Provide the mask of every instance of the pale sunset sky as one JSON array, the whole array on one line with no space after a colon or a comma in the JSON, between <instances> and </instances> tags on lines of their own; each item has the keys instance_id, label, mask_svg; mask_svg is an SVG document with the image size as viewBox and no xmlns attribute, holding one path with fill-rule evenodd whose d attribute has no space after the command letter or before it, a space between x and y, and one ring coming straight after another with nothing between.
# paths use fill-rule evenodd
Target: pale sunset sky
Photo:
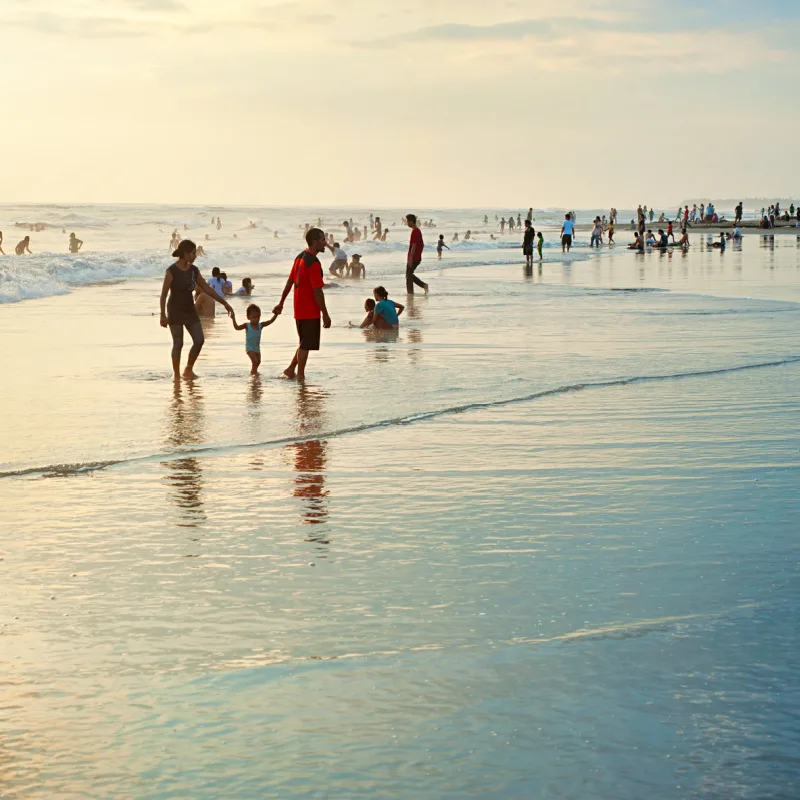
<instances>
[{"instance_id":1,"label":"pale sunset sky","mask_svg":"<svg viewBox=\"0 0 800 800\"><path fill-rule=\"evenodd\" d=\"M3 202L105 202L488 207L505 206L631 207L638 202L665 204L691 198L800 195L798 80L800 55L800 0L615 1L469 0L298 0L280 3L239 0L1 0L0 5L5 114L0 132Z\"/></svg>"}]
</instances>

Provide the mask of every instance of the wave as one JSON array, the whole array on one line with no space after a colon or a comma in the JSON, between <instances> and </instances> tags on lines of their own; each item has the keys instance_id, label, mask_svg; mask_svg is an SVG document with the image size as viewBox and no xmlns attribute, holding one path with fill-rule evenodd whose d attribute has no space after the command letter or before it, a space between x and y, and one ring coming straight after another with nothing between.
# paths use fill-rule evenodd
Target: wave
<instances>
[{"instance_id":1,"label":"wave","mask_svg":"<svg viewBox=\"0 0 800 800\"><path fill-rule=\"evenodd\" d=\"M116 466L125 466L143 463L175 461L190 456L211 456L242 452L258 449L268 449L322 439L340 438L349 435L355 435L387 427L407 425L451 415L504 407L575 392L663 381L706 377L800 363L800 356L790 356L770 361L676 373L623 377L591 382L568 384L515 397L489 401L468 403L384 420L347 427L311 436L287 437L253 443L201 447L115 460L52 465L0 472L0 478L39 477L66 477L94 472Z\"/></svg>"},{"instance_id":2,"label":"wave","mask_svg":"<svg viewBox=\"0 0 800 800\"><path fill-rule=\"evenodd\" d=\"M169 255L161 250L132 252L115 251L102 253L72 254L43 253L24 257L11 257L0 261L0 304L58 295L68 293L71 288L101 283L122 281L133 278L155 277L162 274L171 261ZM296 255L296 248L268 251L253 247L214 251L198 260L197 265L204 272L209 272L214 266L224 270L247 264L286 260Z\"/></svg>"}]
</instances>

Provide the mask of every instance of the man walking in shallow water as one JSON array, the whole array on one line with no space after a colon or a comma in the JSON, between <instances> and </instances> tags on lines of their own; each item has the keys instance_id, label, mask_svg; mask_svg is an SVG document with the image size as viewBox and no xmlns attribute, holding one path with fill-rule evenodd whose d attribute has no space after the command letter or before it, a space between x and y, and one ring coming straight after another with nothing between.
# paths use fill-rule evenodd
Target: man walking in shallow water
<instances>
[{"instance_id":1,"label":"man walking in shallow water","mask_svg":"<svg viewBox=\"0 0 800 800\"><path fill-rule=\"evenodd\" d=\"M285 378L305 380L305 367L311 350L319 351L321 333L320 314L322 318L322 326L327 329L331 327L331 321L326 306L323 290L324 283L322 269L318 254L324 251L327 245L325 233L317 228L310 228L305 235L307 248L296 257L279 303L273 310L273 314L281 315L288 292L293 289L294 314L299 341L299 345L291 364L284 372Z\"/></svg>"},{"instance_id":2,"label":"man walking in shallow water","mask_svg":"<svg viewBox=\"0 0 800 800\"><path fill-rule=\"evenodd\" d=\"M428 284L419 279L414 273L420 264L424 247L424 241L420 230L417 226L417 217L413 214L408 214L406 217L407 226L411 229L411 234L407 259L406 274L407 294L414 294L414 284L420 286L427 295L428 292Z\"/></svg>"}]
</instances>

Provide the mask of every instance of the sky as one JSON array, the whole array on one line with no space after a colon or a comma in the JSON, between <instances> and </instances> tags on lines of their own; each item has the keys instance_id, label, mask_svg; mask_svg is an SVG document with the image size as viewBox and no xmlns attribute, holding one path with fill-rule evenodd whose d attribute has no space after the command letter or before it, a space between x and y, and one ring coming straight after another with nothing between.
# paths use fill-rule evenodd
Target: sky
<instances>
[{"instance_id":1,"label":"sky","mask_svg":"<svg viewBox=\"0 0 800 800\"><path fill-rule=\"evenodd\" d=\"M409 0L393 3L382 0L0 0L5 113L0 133L1 202L102 202L394 207L627 207L741 196L800 196L800 107L795 99L800 52L799 0L646 0Z\"/></svg>"}]
</instances>

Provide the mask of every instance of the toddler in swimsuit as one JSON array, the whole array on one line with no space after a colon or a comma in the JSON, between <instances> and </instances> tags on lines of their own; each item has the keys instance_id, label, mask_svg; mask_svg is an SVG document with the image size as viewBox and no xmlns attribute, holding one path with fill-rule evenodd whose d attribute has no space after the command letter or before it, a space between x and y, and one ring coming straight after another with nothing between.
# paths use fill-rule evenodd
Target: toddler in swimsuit
<instances>
[{"instance_id":1,"label":"toddler in swimsuit","mask_svg":"<svg viewBox=\"0 0 800 800\"><path fill-rule=\"evenodd\" d=\"M273 314L271 318L266 322L260 322L261 310L257 305L251 303L246 310L246 314L248 322L240 325L236 323L235 314L230 314L235 330L246 330L246 351L251 361L251 375L256 375L261 361L260 345L262 328L270 325L277 319L277 315Z\"/></svg>"}]
</instances>

